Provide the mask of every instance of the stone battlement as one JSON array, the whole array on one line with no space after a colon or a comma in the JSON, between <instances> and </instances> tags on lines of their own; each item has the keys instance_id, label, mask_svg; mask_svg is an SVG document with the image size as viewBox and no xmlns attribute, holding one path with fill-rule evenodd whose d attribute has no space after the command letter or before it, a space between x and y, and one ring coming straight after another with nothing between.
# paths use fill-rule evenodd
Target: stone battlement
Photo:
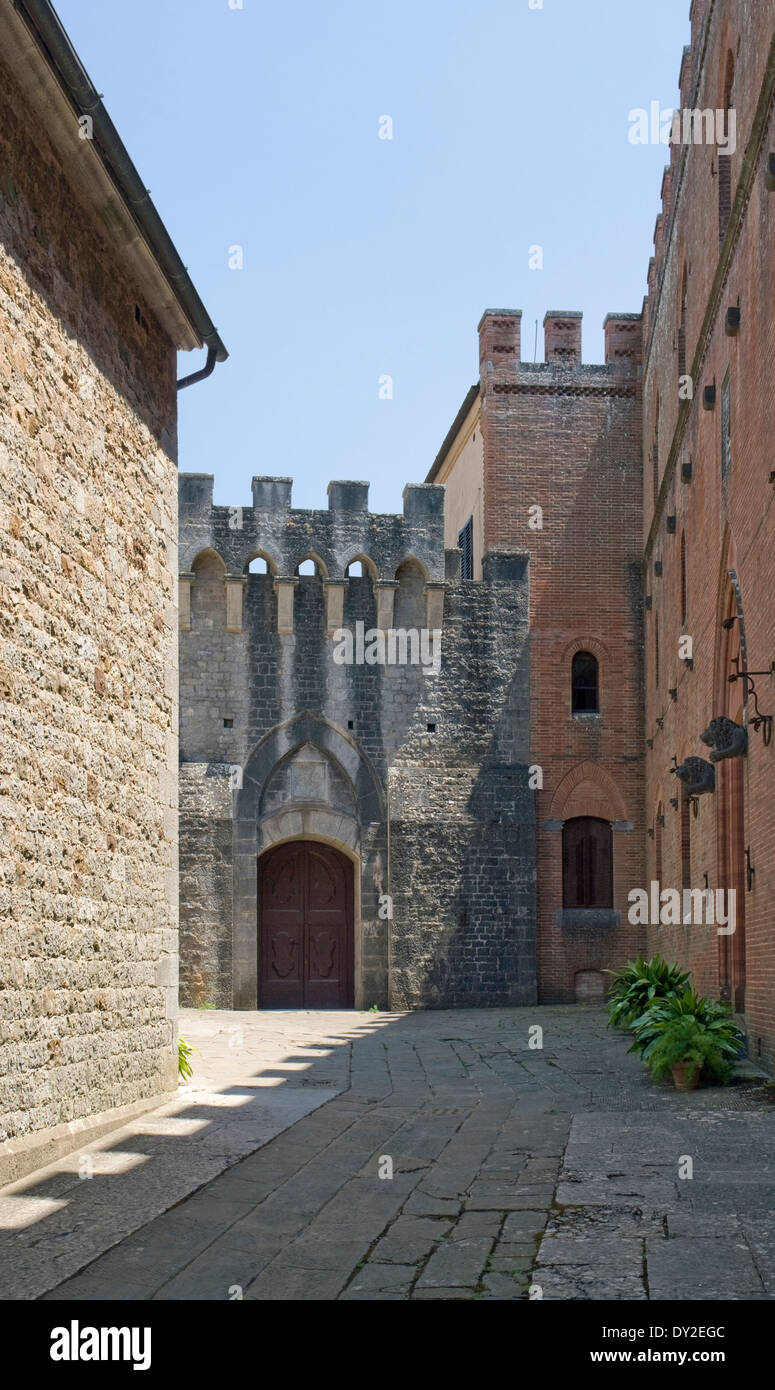
<instances>
[{"instance_id":1,"label":"stone battlement","mask_svg":"<svg viewBox=\"0 0 775 1390\"><path fill-rule=\"evenodd\" d=\"M436 485L406 485L403 515L368 513L368 483L335 480L328 485L329 510L292 509L290 477L256 477L252 479L253 506L214 506L212 474L181 474L179 492L180 532L180 628L186 631L190 625L191 585L202 562L221 567L226 585L226 624L229 631L242 631L243 592L252 560L263 559L277 595L277 629L280 634L294 631L294 596L300 564L311 560L325 589L327 629L333 631L341 624L349 566L358 561L373 582L377 603L377 626L383 630L392 627L394 595L400 572L408 564L420 574L425 586L427 627L441 627L446 564L444 546L444 487Z\"/></svg>"},{"instance_id":2,"label":"stone battlement","mask_svg":"<svg viewBox=\"0 0 775 1390\"><path fill-rule=\"evenodd\" d=\"M305 560L313 559L318 575L325 580L345 580L350 563L361 561L364 571L377 581L394 581L397 568L408 561L415 561L429 583L445 581L443 486L423 484L405 486L403 514L375 514L368 512L368 482L332 481L328 486L328 510L296 509L291 506L292 479L284 477L254 477L251 482L253 506L218 506L213 504L213 474L181 474L179 479L180 542L180 568L184 574L191 571L203 551L216 552L229 576L245 575L252 560L265 558L269 573L279 578L292 578Z\"/></svg>"}]
</instances>

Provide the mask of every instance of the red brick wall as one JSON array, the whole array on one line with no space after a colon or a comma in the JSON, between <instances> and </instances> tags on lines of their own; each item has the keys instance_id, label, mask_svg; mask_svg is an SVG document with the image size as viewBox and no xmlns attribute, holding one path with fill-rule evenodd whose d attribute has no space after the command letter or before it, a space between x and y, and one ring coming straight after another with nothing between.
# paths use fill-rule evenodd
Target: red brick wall
<instances>
[{"instance_id":1,"label":"red brick wall","mask_svg":"<svg viewBox=\"0 0 775 1390\"><path fill-rule=\"evenodd\" d=\"M548 364L519 363L519 318L503 319L494 311L483 318L480 331L484 445L484 548L530 552L531 760L542 768L543 788L538 791L539 998L545 1002L574 999L576 974L619 965L642 946L642 932L627 923L627 892L643 881L643 792L640 412L635 367L641 349L638 317L617 317L606 322L607 365L587 366L576 360L580 339L580 317L553 311L545 323ZM622 913L622 927L605 935L573 936L555 922L562 903L561 831L542 824L578 814L596 815L634 827L614 830L614 904ZM600 661L601 715L571 716L571 657L577 649L592 650ZM543 529L530 528L531 506L543 509Z\"/></svg>"},{"instance_id":2,"label":"red brick wall","mask_svg":"<svg viewBox=\"0 0 775 1390\"><path fill-rule=\"evenodd\" d=\"M644 312L644 498L645 584L654 601L647 618L646 736L654 740L647 757L647 816L651 824L660 799L665 813L662 847L664 887L681 887L681 811L669 804L679 791L668 770L673 757L709 756L697 734L742 693L740 684L728 686L729 654L721 627L730 589L727 569L738 572L748 669L767 670L775 656L775 487L770 483L775 433L775 193L765 189L766 160L775 143L772 103L775 74L775 2L769 0L724 0L692 6L692 52L682 65L682 102L693 107L721 107L729 52L735 58L732 103L736 116L736 149L731 163L732 221L720 253L718 234L718 152L710 145L672 147L660 235ZM698 816L689 818L691 887L730 888L729 843L748 848L756 871L751 892L744 890L745 940L745 1012L751 1056L775 1066L775 936L771 922L775 887L775 743L765 748L761 734L750 731L748 756L738 770L728 762L717 767L717 792L700 799ZM701 989L718 995L734 984L725 952L740 952L742 937L728 943L700 924L650 930L650 947L682 960ZM686 362L694 384L694 399L678 408L677 345L684 266L687 272ZM732 462L725 486L721 478L721 387L728 370L731 384ZM736 836L724 816L725 786L735 775L742 777L743 823ZM756 679L762 711L775 713L775 678ZM651 457L658 392L659 397L658 500L654 501ZM693 670L678 661L678 639L682 631L693 637ZM681 623L681 535L685 535L687 620ZM727 308L739 305L742 319L736 337L724 332ZM702 387L716 382L716 408L703 410ZM655 877L655 843L648 840L648 876ZM660 666L658 688L654 632L659 623ZM692 481L681 481L682 464L692 464ZM662 577L655 575L654 561L662 561Z\"/></svg>"}]
</instances>

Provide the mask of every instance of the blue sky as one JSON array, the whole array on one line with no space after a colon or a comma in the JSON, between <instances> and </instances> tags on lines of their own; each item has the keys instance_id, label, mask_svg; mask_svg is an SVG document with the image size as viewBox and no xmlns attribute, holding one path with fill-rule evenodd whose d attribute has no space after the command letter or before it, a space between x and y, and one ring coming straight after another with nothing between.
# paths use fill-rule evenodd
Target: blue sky
<instances>
[{"instance_id":1,"label":"blue sky","mask_svg":"<svg viewBox=\"0 0 775 1390\"><path fill-rule=\"evenodd\" d=\"M540 361L545 310L582 309L584 361L602 361L604 313L640 310L667 149L628 143L629 110L677 104L681 48L689 40L688 0L547 0L536 10L525 0L280 0L242 0L242 10L219 0L55 0L61 18L143 178L232 357L180 398L180 469L215 473L215 501L248 504L253 474L292 475L294 506L325 507L329 479L370 479L370 510L399 511L405 482L422 482L477 370L476 325L485 306L523 309L523 358L532 361L536 319ZM543 247L543 270L528 269L529 247ZM242 247L243 269L229 269L229 247ZM392 376L393 399L379 399L380 377ZM393 119L393 139L379 139L380 116ZM183 354L182 372L199 366L199 354Z\"/></svg>"}]
</instances>

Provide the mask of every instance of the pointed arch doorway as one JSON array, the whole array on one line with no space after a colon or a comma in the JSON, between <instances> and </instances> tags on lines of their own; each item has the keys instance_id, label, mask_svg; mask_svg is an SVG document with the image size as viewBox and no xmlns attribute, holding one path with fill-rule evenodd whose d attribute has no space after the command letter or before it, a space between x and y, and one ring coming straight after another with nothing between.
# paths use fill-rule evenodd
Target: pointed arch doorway
<instances>
[{"instance_id":1,"label":"pointed arch doorway","mask_svg":"<svg viewBox=\"0 0 775 1390\"><path fill-rule=\"evenodd\" d=\"M261 855L258 866L258 1008L349 1008L353 1006L353 950L354 882L352 861L332 846L322 842L304 839L283 842Z\"/></svg>"}]
</instances>

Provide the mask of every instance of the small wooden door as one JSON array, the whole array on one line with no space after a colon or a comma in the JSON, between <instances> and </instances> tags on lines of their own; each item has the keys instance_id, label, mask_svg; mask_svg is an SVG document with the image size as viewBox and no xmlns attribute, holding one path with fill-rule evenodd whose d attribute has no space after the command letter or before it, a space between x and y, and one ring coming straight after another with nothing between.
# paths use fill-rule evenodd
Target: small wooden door
<instances>
[{"instance_id":1,"label":"small wooden door","mask_svg":"<svg viewBox=\"0 0 775 1390\"><path fill-rule=\"evenodd\" d=\"M612 831L610 823L597 818L580 817L567 820L563 827L563 907L572 909L611 908L613 904Z\"/></svg>"},{"instance_id":2,"label":"small wooden door","mask_svg":"<svg viewBox=\"0 0 775 1390\"><path fill-rule=\"evenodd\" d=\"M267 852L259 861L258 941L259 961L259 1008L351 1008L353 1004L353 867L351 861L332 847L313 841L292 841Z\"/></svg>"}]
</instances>

